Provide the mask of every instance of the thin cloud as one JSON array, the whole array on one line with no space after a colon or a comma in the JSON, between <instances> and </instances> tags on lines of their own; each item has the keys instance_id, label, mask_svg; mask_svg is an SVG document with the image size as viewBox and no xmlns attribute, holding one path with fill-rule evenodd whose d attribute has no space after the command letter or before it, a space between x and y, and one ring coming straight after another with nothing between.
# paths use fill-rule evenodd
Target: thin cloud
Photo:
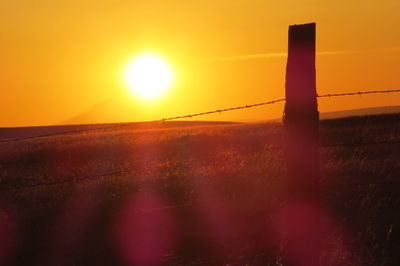
<instances>
[{"instance_id":1,"label":"thin cloud","mask_svg":"<svg viewBox=\"0 0 400 266\"><path fill-rule=\"evenodd\" d=\"M246 55L236 56L215 57L211 60L214 61L225 61L244 60L258 59L265 58L277 58L286 57L287 55L287 53L282 53L263 53Z\"/></svg>"},{"instance_id":2,"label":"thin cloud","mask_svg":"<svg viewBox=\"0 0 400 266\"><path fill-rule=\"evenodd\" d=\"M248 60L259 59L278 58L282 58L287 57L287 53L285 52L280 52L278 53L262 53L246 55L233 56L217 57L212 58L212 61L233 61ZM316 52L317 56L330 55L352 54L367 53L377 52L381 52L400 51L400 47L392 47L390 48L365 49L355 50L346 50L332 51L328 51Z\"/></svg>"}]
</instances>

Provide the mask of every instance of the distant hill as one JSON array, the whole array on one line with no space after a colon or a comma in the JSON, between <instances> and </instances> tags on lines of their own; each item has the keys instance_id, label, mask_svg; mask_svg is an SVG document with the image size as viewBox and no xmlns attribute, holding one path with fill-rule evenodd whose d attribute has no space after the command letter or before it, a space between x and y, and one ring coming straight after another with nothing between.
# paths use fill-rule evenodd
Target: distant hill
<instances>
[{"instance_id":1,"label":"distant hill","mask_svg":"<svg viewBox=\"0 0 400 266\"><path fill-rule=\"evenodd\" d=\"M98 103L88 110L76 116L62 122L60 124L66 125L83 124L108 123L114 121L124 122L128 122L135 121L139 110L136 109L134 105L129 106L122 102L115 99L110 99L105 100Z\"/></svg>"},{"instance_id":2,"label":"distant hill","mask_svg":"<svg viewBox=\"0 0 400 266\"><path fill-rule=\"evenodd\" d=\"M400 113L400 106L384 106L382 107L378 107L366 108L347 110L340 111L330 112L321 113L320 116L321 119L331 119L347 117L354 116L360 116L371 115L396 113Z\"/></svg>"}]
</instances>

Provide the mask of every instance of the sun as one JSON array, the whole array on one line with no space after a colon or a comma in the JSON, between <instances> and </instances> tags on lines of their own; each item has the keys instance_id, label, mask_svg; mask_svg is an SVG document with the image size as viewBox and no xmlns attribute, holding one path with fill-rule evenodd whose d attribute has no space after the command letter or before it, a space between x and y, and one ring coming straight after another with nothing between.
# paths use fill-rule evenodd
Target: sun
<instances>
[{"instance_id":1,"label":"sun","mask_svg":"<svg viewBox=\"0 0 400 266\"><path fill-rule=\"evenodd\" d=\"M124 74L126 83L134 95L142 99L149 100L161 97L171 86L173 81L173 72L171 68L163 58L155 54L148 53L144 53L135 57L127 66Z\"/></svg>"}]
</instances>

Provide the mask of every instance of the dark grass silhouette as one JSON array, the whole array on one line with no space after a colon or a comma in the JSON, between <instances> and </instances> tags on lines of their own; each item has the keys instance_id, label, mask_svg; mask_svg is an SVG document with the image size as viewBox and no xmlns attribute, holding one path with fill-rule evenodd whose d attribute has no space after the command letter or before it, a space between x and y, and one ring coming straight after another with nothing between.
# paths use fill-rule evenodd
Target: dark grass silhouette
<instances>
[{"instance_id":1,"label":"dark grass silhouette","mask_svg":"<svg viewBox=\"0 0 400 266\"><path fill-rule=\"evenodd\" d=\"M11 265L110 265L153 264L224 264L279 265L287 254L280 242L280 219L286 196L286 184L282 126L280 123L193 125L185 127L185 122L167 124L172 126L152 128L139 126L59 135L1 143L0 158L0 264ZM398 194L400 170L400 114L321 120L321 178L320 182L321 205L329 216L323 240L322 255L323 265L399 265L400 259L397 250L400 239L400 198ZM289 208L290 212L299 214L296 224L301 225L301 215L304 211L300 203Z\"/></svg>"}]
</instances>

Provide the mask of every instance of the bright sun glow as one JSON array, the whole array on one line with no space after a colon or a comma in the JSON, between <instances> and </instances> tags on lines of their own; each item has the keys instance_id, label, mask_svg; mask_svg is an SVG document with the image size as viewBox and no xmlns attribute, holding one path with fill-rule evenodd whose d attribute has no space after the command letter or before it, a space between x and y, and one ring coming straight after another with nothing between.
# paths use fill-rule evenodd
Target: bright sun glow
<instances>
[{"instance_id":1,"label":"bright sun glow","mask_svg":"<svg viewBox=\"0 0 400 266\"><path fill-rule=\"evenodd\" d=\"M128 65L125 72L125 79L128 85L132 90L133 93L139 97L147 100L157 98L161 96L172 84L173 78L173 73L169 65L160 57L156 55L152 54L143 54L134 58Z\"/></svg>"}]
</instances>

